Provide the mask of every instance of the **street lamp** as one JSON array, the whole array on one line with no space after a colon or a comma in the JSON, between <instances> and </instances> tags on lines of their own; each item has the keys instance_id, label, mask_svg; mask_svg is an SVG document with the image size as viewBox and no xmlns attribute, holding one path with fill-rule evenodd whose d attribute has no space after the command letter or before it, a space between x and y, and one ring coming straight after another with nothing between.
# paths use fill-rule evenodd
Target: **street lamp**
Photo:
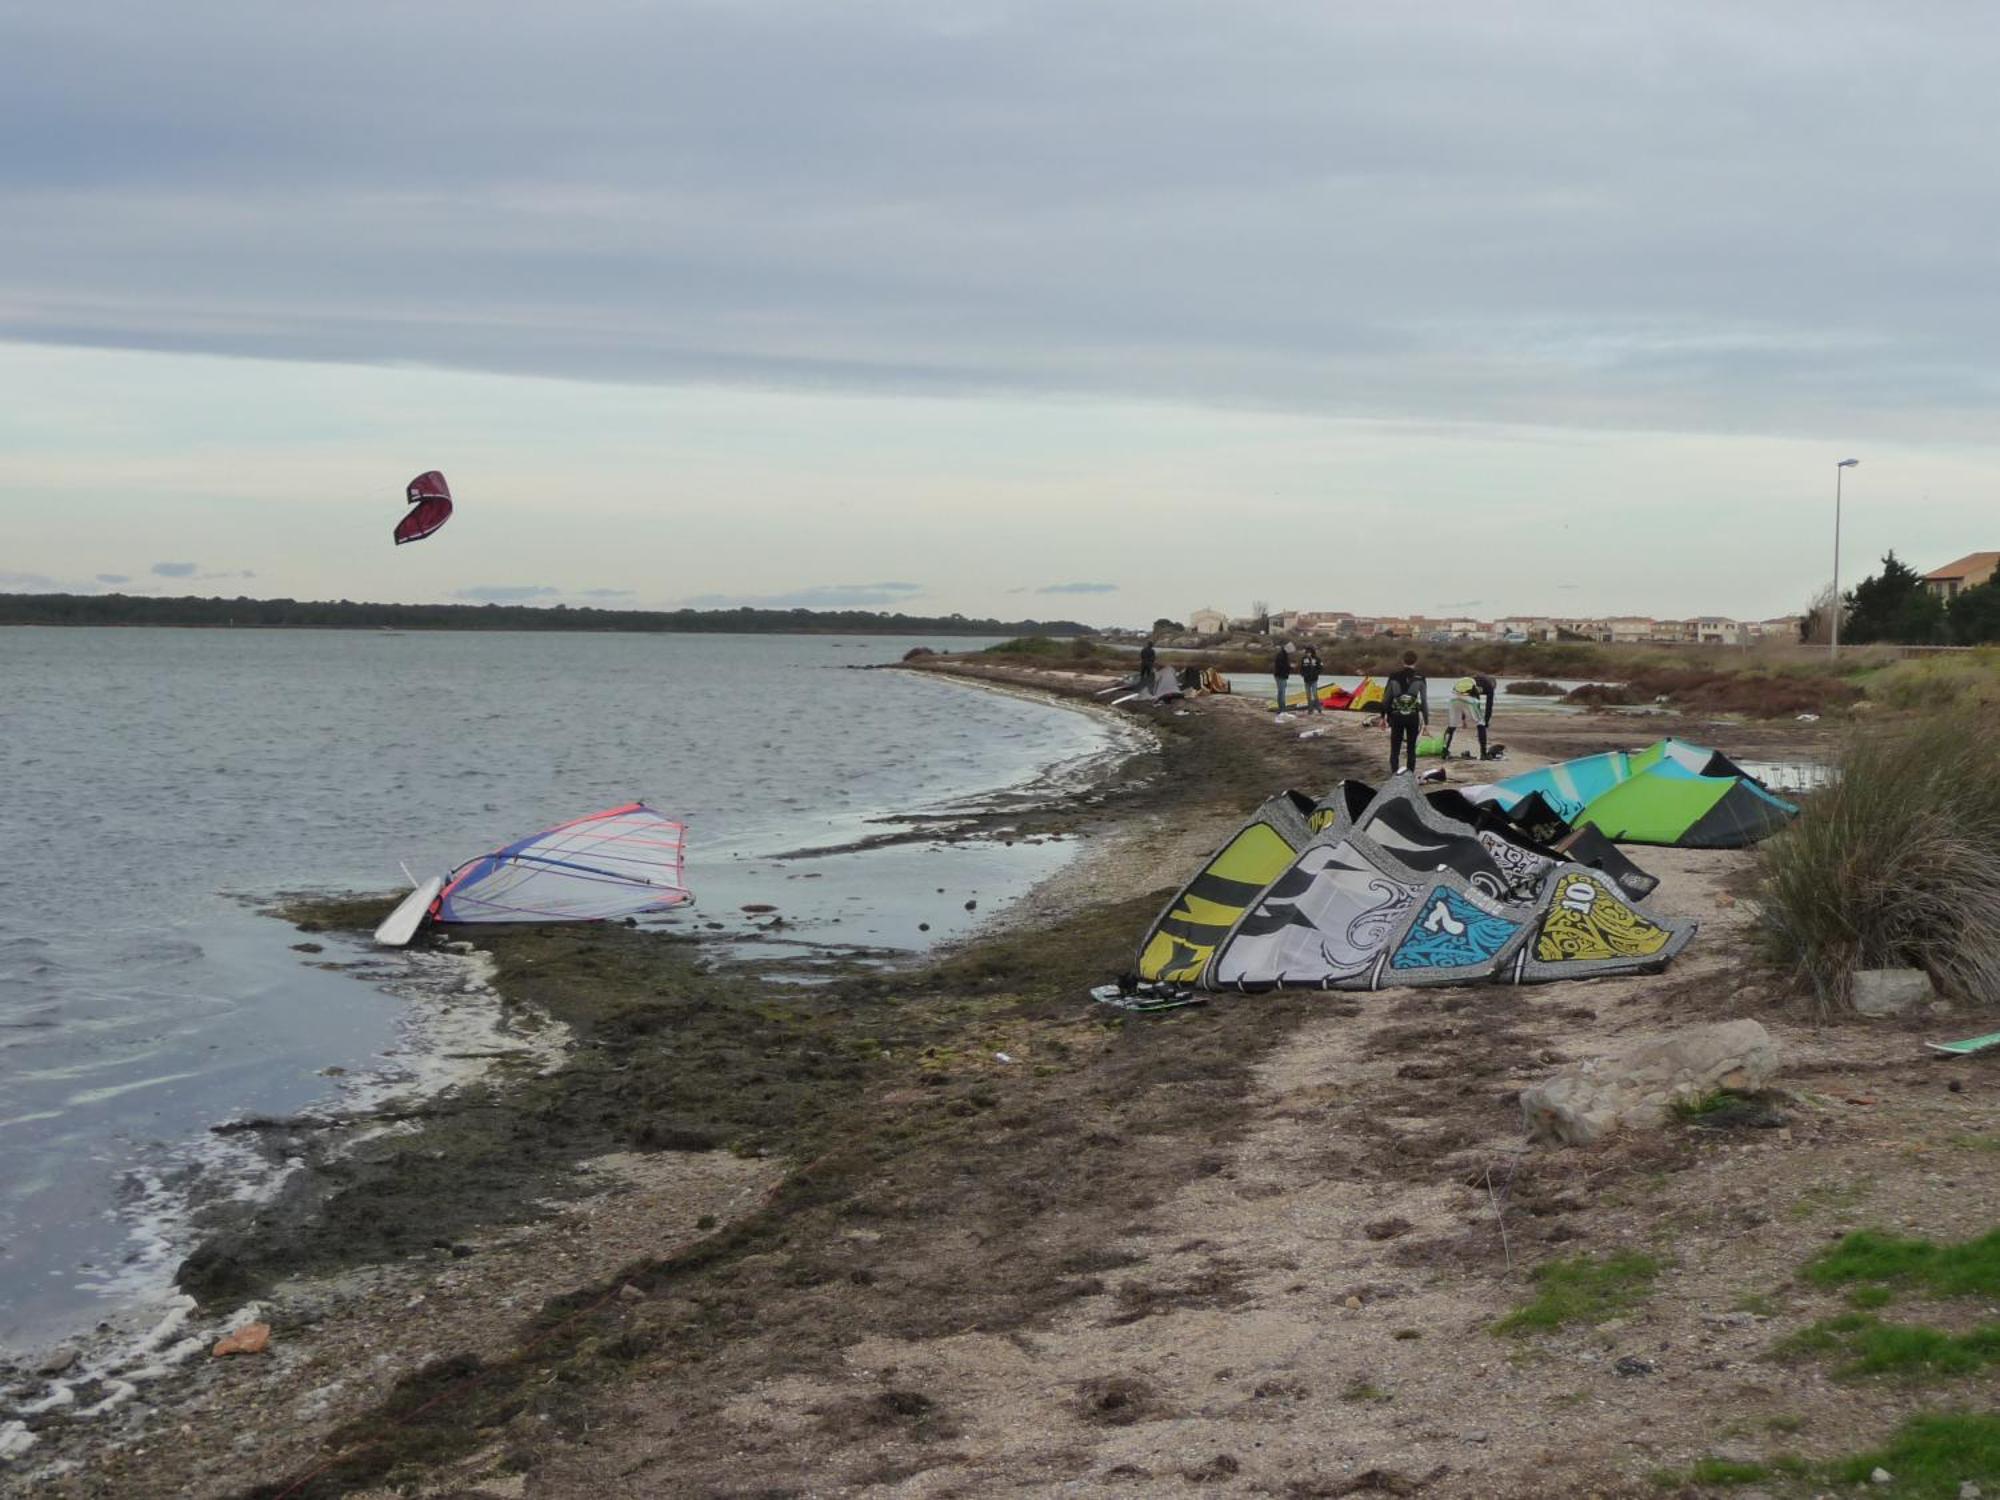
<instances>
[{"instance_id":1,"label":"street lamp","mask_svg":"<svg viewBox=\"0 0 2000 1500\"><path fill-rule=\"evenodd\" d=\"M1840 518L1841 514L1841 484L1845 469L1858 466L1859 460L1855 458L1847 458L1836 462L1836 512L1834 542L1833 577L1833 589L1831 611L1830 657L1837 656L1839 641L1839 628L1841 609L1841 599L1839 587Z\"/></svg>"}]
</instances>

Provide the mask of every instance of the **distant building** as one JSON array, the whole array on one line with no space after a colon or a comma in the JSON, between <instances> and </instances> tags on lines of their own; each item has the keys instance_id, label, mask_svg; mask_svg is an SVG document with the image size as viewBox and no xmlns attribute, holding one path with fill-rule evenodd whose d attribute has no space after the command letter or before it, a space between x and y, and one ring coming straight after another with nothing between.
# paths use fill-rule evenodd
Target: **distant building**
<instances>
[{"instance_id":1,"label":"distant building","mask_svg":"<svg viewBox=\"0 0 2000 1500\"><path fill-rule=\"evenodd\" d=\"M1603 623L1609 632L1603 638L1617 644L1630 644L1643 643L1653 640L1659 623L1650 617L1615 617Z\"/></svg>"},{"instance_id":2,"label":"distant building","mask_svg":"<svg viewBox=\"0 0 2000 1500\"><path fill-rule=\"evenodd\" d=\"M1228 625L1228 618L1223 612L1209 608L1194 610L1189 617L1189 629L1194 633L1200 635L1221 635Z\"/></svg>"},{"instance_id":3,"label":"distant building","mask_svg":"<svg viewBox=\"0 0 2000 1500\"><path fill-rule=\"evenodd\" d=\"M1987 551L1970 554L1925 575L1923 579L1926 588L1933 596L1948 600L1967 590L1988 583L2000 568L2000 551Z\"/></svg>"},{"instance_id":4,"label":"distant building","mask_svg":"<svg viewBox=\"0 0 2000 1500\"><path fill-rule=\"evenodd\" d=\"M1744 629L1736 620L1721 617L1700 617L1685 622L1689 639L1701 644L1740 645L1744 638Z\"/></svg>"},{"instance_id":5,"label":"distant building","mask_svg":"<svg viewBox=\"0 0 2000 1500\"><path fill-rule=\"evenodd\" d=\"M1354 617L1351 613L1343 611L1300 611L1293 616L1291 627L1297 633L1326 637L1332 637L1352 633Z\"/></svg>"}]
</instances>

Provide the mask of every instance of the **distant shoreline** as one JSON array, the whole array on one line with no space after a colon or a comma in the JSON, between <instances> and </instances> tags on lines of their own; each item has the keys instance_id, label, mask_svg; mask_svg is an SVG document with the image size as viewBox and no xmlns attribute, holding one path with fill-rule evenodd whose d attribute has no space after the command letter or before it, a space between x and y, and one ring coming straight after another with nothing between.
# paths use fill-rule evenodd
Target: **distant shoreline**
<instances>
[{"instance_id":1,"label":"distant shoreline","mask_svg":"<svg viewBox=\"0 0 2000 1500\"><path fill-rule=\"evenodd\" d=\"M929 617L861 610L735 609L653 611L515 604L410 604L272 599L53 594L0 594L0 626L112 627L151 626L214 629L305 629L461 631L517 630L606 633L959 635L964 636L1079 636L1092 628L1075 621L968 619L962 616Z\"/></svg>"}]
</instances>

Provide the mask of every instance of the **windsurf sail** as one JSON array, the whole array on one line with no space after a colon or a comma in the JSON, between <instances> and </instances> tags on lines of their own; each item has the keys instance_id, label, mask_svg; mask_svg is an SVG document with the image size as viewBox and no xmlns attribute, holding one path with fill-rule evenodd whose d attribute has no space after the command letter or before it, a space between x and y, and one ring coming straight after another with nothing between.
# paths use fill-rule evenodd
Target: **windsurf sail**
<instances>
[{"instance_id":1,"label":"windsurf sail","mask_svg":"<svg viewBox=\"0 0 2000 1500\"><path fill-rule=\"evenodd\" d=\"M685 827L638 802L566 822L461 865L447 880L435 906L435 920L444 923L477 923L603 920L668 909L691 902L684 871Z\"/></svg>"},{"instance_id":2,"label":"windsurf sail","mask_svg":"<svg viewBox=\"0 0 2000 1500\"><path fill-rule=\"evenodd\" d=\"M411 480L406 490L407 503L412 507L397 525L394 532L394 540L397 545L425 539L442 527L452 514L453 504L446 478L438 471L428 471Z\"/></svg>"}]
</instances>

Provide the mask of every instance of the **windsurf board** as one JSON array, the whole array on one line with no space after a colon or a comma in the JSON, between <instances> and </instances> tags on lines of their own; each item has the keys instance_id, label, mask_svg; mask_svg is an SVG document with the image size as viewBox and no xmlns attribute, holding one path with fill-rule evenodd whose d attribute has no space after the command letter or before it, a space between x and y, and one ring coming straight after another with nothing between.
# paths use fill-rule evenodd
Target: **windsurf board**
<instances>
[{"instance_id":1,"label":"windsurf board","mask_svg":"<svg viewBox=\"0 0 2000 1500\"><path fill-rule=\"evenodd\" d=\"M443 886L442 877L432 877L422 883L406 897L375 930L374 941L380 946L405 947L413 938L427 917Z\"/></svg>"}]
</instances>

